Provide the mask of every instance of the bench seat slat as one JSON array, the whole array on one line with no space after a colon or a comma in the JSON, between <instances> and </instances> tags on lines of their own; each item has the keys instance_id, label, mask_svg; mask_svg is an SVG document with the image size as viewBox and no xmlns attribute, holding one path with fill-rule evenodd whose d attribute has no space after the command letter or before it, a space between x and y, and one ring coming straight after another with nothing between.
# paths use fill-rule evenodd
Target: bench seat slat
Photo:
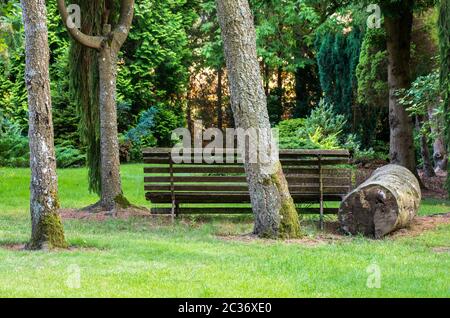
<instances>
[{"instance_id":1,"label":"bench seat slat","mask_svg":"<svg viewBox=\"0 0 450 318\"><path fill-rule=\"evenodd\" d=\"M243 214L252 214L252 208L250 207L235 208L223 207L204 208L202 207L193 208L187 207L180 207L178 212L181 214ZM318 214L320 210L319 208L298 208L298 211L303 214ZM171 208L153 208L151 213L158 214L171 214ZM337 214L338 210L337 208L324 208L324 214L330 215Z\"/></svg>"},{"instance_id":2,"label":"bench seat slat","mask_svg":"<svg viewBox=\"0 0 450 318\"><path fill-rule=\"evenodd\" d=\"M200 191L223 192L248 192L248 184L203 184L175 184L174 188L174 192L196 192ZM303 185L289 185L289 189L291 193L318 193L320 190L320 184L305 184ZM349 186L327 186L323 187L323 193L341 194L349 192ZM145 186L145 191L171 191L171 184L150 184Z\"/></svg>"},{"instance_id":3,"label":"bench seat slat","mask_svg":"<svg viewBox=\"0 0 450 318\"><path fill-rule=\"evenodd\" d=\"M182 203L217 203L220 196L220 203L250 203L250 197L248 193L213 192L215 193L177 193L176 196L177 202ZM160 193L156 192L152 193L146 193L146 197L154 203L172 203L172 198L171 193ZM291 195L295 202L317 202L321 199L319 193L309 194L304 194L292 193ZM333 194L324 194L324 200L329 201L341 201L343 195Z\"/></svg>"},{"instance_id":4,"label":"bench seat slat","mask_svg":"<svg viewBox=\"0 0 450 318\"><path fill-rule=\"evenodd\" d=\"M245 171L243 167L237 166L224 166L226 165L219 166L215 165L197 166L180 166L175 165L172 170L175 174L179 173L200 174L240 174L244 175ZM306 174L313 175L318 175L320 172L318 168L290 167L283 167L284 174L293 175L302 175ZM149 174L169 174L169 167L144 167L144 173ZM326 176L332 175L331 176L349 175L350 169L323 169L323 175Z\"/></svg>"},{"instance_id":5,"label":"bench seat slat","mask_svg":"<svg viewBox=\"0 0 450 318\"><path fill-rule=\"evenodd\" d=\"M177 183L247 183L247 180L245 176L174 176L174 182ZM286 175L287 180L290 185L304 184L319 183L319 175ZM325 186L330 185L334 185L338 184L340 185L349 183L348 177L332 176L328 176L323 178L323 182ZM156 184L159 183L171 183L171 176L146 176L144 179L144 183Z\"/></svg>"}]
</instances>

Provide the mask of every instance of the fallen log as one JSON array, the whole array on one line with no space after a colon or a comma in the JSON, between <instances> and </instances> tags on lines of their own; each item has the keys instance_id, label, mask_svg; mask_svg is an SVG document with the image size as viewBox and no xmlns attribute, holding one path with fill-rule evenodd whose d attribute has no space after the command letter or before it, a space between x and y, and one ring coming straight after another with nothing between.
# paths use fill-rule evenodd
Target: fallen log
<instances>
[{"instance_id":1,"label":"fallen log","mask_svg":"<svg viewBox=\"0 0 450 318\"><path fill-rule=\"evenodd\" d=\"M341 227L347 234L362 234L369 237L380 238L391 232L408 226L416 215L421 201L421 192L419 183L417 179L408 169L401 166L391 164L377 169L368 180L347 195L341 204L338 215Z\"/></svg>"}]
</instances>

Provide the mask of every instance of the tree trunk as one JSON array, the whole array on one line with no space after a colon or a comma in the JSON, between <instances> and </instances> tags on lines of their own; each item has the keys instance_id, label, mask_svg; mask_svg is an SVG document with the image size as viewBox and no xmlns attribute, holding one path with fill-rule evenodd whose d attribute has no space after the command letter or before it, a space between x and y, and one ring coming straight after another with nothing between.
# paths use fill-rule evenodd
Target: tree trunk
<instances>
[{"instance_id":1,"label":"tree trunk","mask_svg":"<svg viewBox=\"0 0 450 318\"><path fill-rule=\"evenodd\" d=\"M102 184L101 191L101 205L103 209L112 210L119 206L126 206L129 204L124 202L123 194L121 185L119 148L117 120L116 95L116 77L117 69L118 51L112 49L111 45L106 42L99 52L99 74L100 96L99 100L100 106L100 130L101 152L101 180ZM105 25L104 36L107 36L111 31L109 25Z\"/></svg>"},{"instance_id":2,"label":"tree trunk","mask_svg":"<svg viewBox=\"0 0 450 318\"><path fill-rule=\"evenodd\" d=\"M419 183L416 177L407 169L401 166L392 164L377 169L369 179L345 197L339 209L339 219L342 229L346 232L352 234L361 234L371 237L380 238L393 231L408 226L417 213L421 199L421 192Z\"/></svg>"},{"instance_id":3,"label":"tree trunk","mask_svg":"<svg viewBox=\"0 0 450 318\"><path fill-rule=\"evenodd\" d=\"M445 141L444 125L443 121L441 117L435 115L434 107L430 106L428 109L428 116L431 123L432 123L431 128L432 134L436 137L433 144L433 157L435 164L435 173L441 175L446 173L448 165L448 152L446 148ZM440 115L443 117L446 115Z\"/></svg>"},{"instance_id":4,"label":"tree trunk","mask_svg":"<svg viewBox=\"0 0 450 318\"><path fill-rule=\"evenodd\" d=\"M236 126L245 130L254 128L259 134L257 159L255 163L246 159L245 166L255 221L254 233L262 237L294 238L300 236L300 227L297 212L293 201L289 192L287 182L282 170L277 151L270 128L270 124L267 109L267 101L263 86L256 50L256 36L251 12L247 0L216 0L217 8L224 44L230 87L232 105ZM250 154L246 145L246 157ZM264 157L264 162L260 159Z\"/></svg>"},{"instance_id":5,"label":"tree trunk","mask_svg":"<svg viewBox=\"0 0 450 318\"><path fill-rule=\"evenodd\" d=\"M120 14L117 25L112 30L112 26L108 22L112 16L113 2L108 0L103 15L103 31L101 36L96 35L94 36L85 34L78 29L67 26L68 31L77 42L86 47L98 50L99 66L99 84L100 124L101 162L100 166L101 172L101 197L100 202L89 208L95 208L100 207L110 211L119 207L127 208L130 204L123 195L120 177L120 156L118 138L116 99L117 60L120 49L127 38L132 24L134 9L134 0L120 0ZM64 0L57 0L58 8L63 21L66 25L68 20L68 14Z\"/></svg>"},{"instance_id":6,"label":"tree trunk","mask_svg":"<svg viewBox=\"0 0 450 318\"><path fill-rule=\"evenodd\" d=\"M23 18L25 34L25 51L26 59L25 80L28 94L29 122L30 165L31 169L30 205L32 229L31 239L27 246L28 249L60 248L67 247L60 217L57 211L59 207L53 128L49 73L49 56L48 35L46 15L46 4L44 0L22 0Z\"/></svg>"},{"instance_id":7,"label":"tree trunk","mask_svg":"<svg viewBox=\"0 0 450 318\"><path fill-rule=\"evenodd\" d=\"M264 89L266 97L268 97L270 94L270 70L269 66L265 63L264 64Z\"/></svg>"},{"instance_id":8,"label":"tree trunk","mask_svg":"<svg viewBox=\"0 0 450 318\"><path fill-rule=\"evenodd\" d=\"M418 116L416 119L416 127L420 134L420 145L421 155L423 163L423 171L425 176L428 177L436 177L433 167L430 153L428 145L428 139L427 137L421 130L424 124L424 116Z\"/></svg>"},{"instance_id":9,"label":"tree trunk","mask_svg":"<svg viewBox=\"0 0 450 318\"><path fill-rule=\"evenodd\" d=\"M217 125L218 129L222 130L223 128L223 71L220 67L217 71L218 74L217 78L218 82L217 87Z\"/></svg>"},{"instance_id":10,"label":"tree trunk","mask_svg":"<svg viewBox=\"0 0 450 318\"><path fill-rule=\"evenodd\" d=\"M409 88L411 83L410 76L410 61L411 39L413 15L412 6L405 5L404 2L412 3L408 0L403 0L394 16L386 15L385 20L385 25L387 36L387 47L389 59L388 73L389 93L389 112L390 134L390 153L391 163L398 164L407 168L417 175L413 136L413 120L409 117L405 108L400 104L396 95L397 90Z\"/></svg>"}]
</instances>

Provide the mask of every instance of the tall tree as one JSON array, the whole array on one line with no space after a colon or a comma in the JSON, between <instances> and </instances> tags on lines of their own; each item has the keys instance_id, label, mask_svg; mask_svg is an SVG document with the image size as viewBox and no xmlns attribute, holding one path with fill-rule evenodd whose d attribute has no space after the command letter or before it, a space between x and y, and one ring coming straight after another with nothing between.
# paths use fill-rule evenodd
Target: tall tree
<instances>
[{"instance_id":1,"label":"tall tree","mask_svg":"<svg viewBox=\"0 0 450 318\"><path fill-rule=\"evenodd\" d=\"M440 4L439 25L440 50L441 62L440 84L444 99L444 109L445 123L447 142L447 151L450 152L450 0L441 0ZM450 171L447 178L447 189L450 194ZM449 170L450 166L449 164L446 169Z\"/></svg>"},{"instance_id":2,"label":"tall tree","mask_svg":"<svg viewBox=\"0 0 450 318\"><path fill-rule=\"evenodd\" d=\"M413 123L412 119L408 114L405 108L399 103L397 91L401 89L408 89L411 84L410 68L411 54L411 41L413 18L414 0L403 0L401 1L387 1L381 6L386 17L384 21L387 39L387 48L389 65L388 66L389 102L390 144L390 158L392 163L402 165L417 175L415 154L413 136Z\"/></svg>"},{"instance_id":3,"label":"tall tree","mask_svg":"<svg viewBox=\"0 0 450 318\"><path fill-rule=\"evenodd\" d=\"M216 0L217 10L221 28L229 80L232 106L236 127L244 129L256 129L259 133L258 139L259 147L258 152L263 154L268 159L263 163L258 155L255 163L246 160L245 165L252 205L255 217L255 225L254 232L261 237L270 237L291 238L300 236L300 227L297 213L278 157L273 154L277 154L271 132L266 97L263 86L256 48L256 34L253 22L253 17L247 0Z\"/></svg>"},{"instance_id":4,"label":"tall tree","mask_svg":"<svg viewBox=\"0 0 450 318\"><path fill-rule=\"evenodd\" d=\"M117 119L116 98L116 85L118 54L128 35L132 23L134 8L134 0L122 0L120 6L120 15L118 23L112 28L111 24L114 1L106 0L103 7L102 24L102 30L101 34L95 35L87 35L75 27L68 25L69 19L68 12L65 6L64 0L58 0L58 7L62 18L73 38L82 45L88 48L98 50L99 98L100 135L101 199L99 203L100 207L107 210L111 210L117 207L125 207L129 205L128 201L124 198L120 178L120 164Z\"/></svg>"},{"instance_id":5,"label":"tall tree","mask_svg":"<svg viewBox=\"0 0 450 318\"><path fill-rule=\"evenodd\" d=\"M45 0L22 0L23 18L25 34L25 52L26 58L25 81L28 93L30 161L31 173L31 183L30 208L32 224L32 234L31 239L27 246L29 249L58 248L67 247L60 217L57 211L59 207L53 128L49 72L49 54L46 5Z\"/></svg>"}]
</instances>

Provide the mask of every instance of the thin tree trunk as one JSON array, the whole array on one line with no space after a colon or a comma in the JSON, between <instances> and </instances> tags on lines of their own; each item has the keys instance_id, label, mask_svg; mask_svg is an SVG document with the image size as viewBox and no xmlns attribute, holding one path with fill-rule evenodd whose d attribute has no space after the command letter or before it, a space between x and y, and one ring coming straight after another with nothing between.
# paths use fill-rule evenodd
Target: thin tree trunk
<instances>
[{"instance_id":1,"label":"thin tree trunk","mask_svg":"<svg viewBox=\"0 0 450 318\"><path fill-rule=\"evenodd\" d=\"M431 123L431 130L433 135L436 136L433 145L433 157L435 164L435 174L442 174L446 173L448 165L448 152L446 148L445 141L444 125L441 117L445 117L445 115L440 116L436 116L435 113L434 107L430 106L428 109L428 116Z\"/></svg>"},{"instance_id":2,"label":"thin tree trunk","mask_svg":"<svg viewBox=\"0 0 450 318\"><path fill-rule=\"evenodd\" d=\"M278 105L279 109L277 111L277 123L280 121L284 112L283 105L284 92L283 89L283 76L282 78L283 72L283 68L281 67L278 68L277 77L278 99Z\"/></svg>"},{"instance_id":3,"label":"thin tree trunk","mask_svg":"<svg viewBox=\"0 0 450 318\"><path fill-rule=\"evenodd\" d=\"M217 125L218 129L222 130L223 128L223 71L221 67L217 70L218 75L217 78L218 82L217 87Z\"/></svg>"},{"instance_id":4,"label":"thin tree trunk","mask_svg":"<svg viewBox=\"0 0 450 318\"><path fill-rule=\"evenodd\" d=\"M264 64L264 82L265 80L264 87L266 97L268 97L270 93L270 70L269 66L265 63Z\"/></svg>"},{"instance_id":5,"label":"thin tree trunk","mask_svg":"<svg viewBox=\"0 0 450 318\"><path fill-rule=\"evenodd\" d=\"M31 239L27 246L28 249L62 248L67 247L60 217L57 211L59 207L54 140L49 73L49 50L45 0L22 0L23 18L25 34L25 51L26 59L25 80L28 93L30 161L31 172L30 205L32 229Z\"/></svg>"},{"instance_id":6,"label":"thin tree trunk","mask_svg":"<svg viewBox=\"0 0 450 318\"><path fill-rule=\"evenodd\" d=\"M101 180L102 184L101 193L101 207L107 210L113 210L116 206L129 205L124 203L124 199L121 185L119 148L117 120L116 97L116 80L118 53L106 42L99 52L99 74L100 96L99 100L100 106L100 130L101 152ZM105 25L104 36L107 36L111 31L109 25Z\"/></svg>"},{"instance_id":7,"label":"thin tree trunk","mask_svg":"<svg viewBox=\"0 0 450 318\"><path fill-rule=\"evenodd\" d=\"M422 126L423 128L424 122L424 118L425 117L421 116L416 118L416 125L417 129L420 133L420 147L423 164L423 171L425 176L428 177L436 177L433 167L432 163L431 156L428 145L428 140L427 136L423 133L421 131Z\"/></svg>"},{"instance_id":8,"label":"thin tree trunk","mask_svg":"<svg viewBox=\"0 0 450 318\"><path fill-rule=\"evenodd\" d=\"M406 167L417 176L413 136L413 121L409 116L404 106L399 103L396 93L399 89L405 89L409 88L411 83L410 74L410 61L411 39L413 16L412 5L412 1L408 0L403 0L399 8L398 12L394 12L395 16L386 15L385 20L385 25L387 36L387 47L389 59L388 73L389 93L389 112L390 134L390 153L391 163L400 165ZM406 6L404 2L409 3Z\"/></svg>"},{"instance_id":9,"label":"thin tree trunk","mask_svg":"<svg viewBox=\"0 0 450 318\"><path fill-rule=\"evenodd\" d=\"M296 208L289 192L287 182L282 170L277 151L270 129L270 124L267 109L267 99L264 91L256 49L256 36L251 11L247 0L217 0L217 9L223 37L230 87L232 105L236 126L245 130L254 128L259 134L259 146L258 151L265 159L263 163L259 155L256 163L246 161L245 166L255 221L254 233L262 237L270 237L291 238L300 236L300 228ZM246 158L249 154L248 146L246 148Z\"/></svg>"}]
</instances>

